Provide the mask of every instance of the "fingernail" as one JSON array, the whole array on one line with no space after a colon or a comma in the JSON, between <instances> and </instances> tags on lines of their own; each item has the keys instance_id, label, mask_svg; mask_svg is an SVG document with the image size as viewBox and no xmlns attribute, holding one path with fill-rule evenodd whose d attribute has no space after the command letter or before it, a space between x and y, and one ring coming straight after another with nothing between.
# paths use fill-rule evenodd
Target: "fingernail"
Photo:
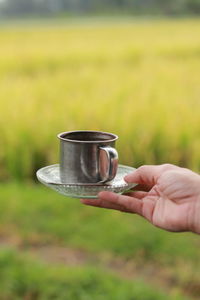
<instances>
[{"instance_id":1,"label":"fingernail","mask_svg":"<svg viewBox=\"0 0 200 300\"><path fill-rule=\"evenodd\" d=\"M131 179L130 175L126 175L124 178L125 181L127 182L131 182Z\"/></svg>"},{"instance_id":2,"label":"fingernail","mask_svg":"<svg viewBox=\"0 0 200 300\"><path fill-rule=\"evenodd\" d=\"M101 198L102 194L103 196L104 191L98 193L98 198Z\"/></svg>"}]
</instances>

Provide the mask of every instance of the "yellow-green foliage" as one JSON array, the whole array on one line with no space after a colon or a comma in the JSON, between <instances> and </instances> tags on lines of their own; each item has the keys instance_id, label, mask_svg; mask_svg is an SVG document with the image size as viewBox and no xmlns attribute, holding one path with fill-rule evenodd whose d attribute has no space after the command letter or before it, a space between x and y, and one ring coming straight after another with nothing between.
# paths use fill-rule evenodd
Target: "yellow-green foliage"
<instances>
[{"instance_id":1,"label":"yellow-green foliage","mask_svg":"<svg viewBox=\"0 0 200 300\"><path fill-rule=\"evenodd\" d=\"M119 135L118 148L120 155L120 162L137 166L144 163L149 164L169 162L199 170L200 166L200 123L199 119L200 111L200 20L115 21L109 22L90 22L58 24L0 27L0 90L1 112L0 122L1 134L0 160L2 178L19 178L32 177L36 169L47 164L58 162L58 141L55 134L64 131L81 129L111 131Z\"/></svg>"}]
</instances>

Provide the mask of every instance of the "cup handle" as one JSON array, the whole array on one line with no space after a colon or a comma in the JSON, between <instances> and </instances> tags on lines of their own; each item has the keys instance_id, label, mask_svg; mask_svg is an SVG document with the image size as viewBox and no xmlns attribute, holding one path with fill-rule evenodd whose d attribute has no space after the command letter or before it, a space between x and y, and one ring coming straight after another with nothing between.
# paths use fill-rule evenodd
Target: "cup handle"
<instances>
[{"instance_id":1,"label":"cup handle","mask_svg":"<svg viewBox=\"0 0 200 300\"><path fill-rule=\"evenodd\" d=\"M102 182L104 182L112 180L115 176L117 172L118 162L118 153L115 148L108 146L101 146L103 147L99 147L100 151L99 160L99 170L101 181Z\"/></svg>"}]
</instances>

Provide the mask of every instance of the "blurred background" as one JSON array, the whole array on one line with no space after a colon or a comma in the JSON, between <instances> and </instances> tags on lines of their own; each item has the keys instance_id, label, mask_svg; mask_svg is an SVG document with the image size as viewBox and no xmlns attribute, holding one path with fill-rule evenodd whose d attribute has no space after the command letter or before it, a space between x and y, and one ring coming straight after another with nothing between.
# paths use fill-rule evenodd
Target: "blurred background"
<instances>
[{"instance_id":1,"label":"blurred background","mask_svg":"<svg viewBox=\"0 0 200 300\"><path fill-rule=\"evenodd\" d=\"M100 0L0 0L0 128L1 136L0 161L0 299L6 300L19 299L33 300L37 299L112 300L191 300L200 298L200 237L189 233L173 234L155 228L138 216L84 206L78 200L62 196L38 183L34 173L41 167L59 162L59 144L56 134L70 130L98 130L116 133L119 137L117 144L121 163L135 167L145 164L171 163L190 168L196 172L200 172L200 128L199 124L200 102L200 0Z\"/></svg>"}]
</instances>

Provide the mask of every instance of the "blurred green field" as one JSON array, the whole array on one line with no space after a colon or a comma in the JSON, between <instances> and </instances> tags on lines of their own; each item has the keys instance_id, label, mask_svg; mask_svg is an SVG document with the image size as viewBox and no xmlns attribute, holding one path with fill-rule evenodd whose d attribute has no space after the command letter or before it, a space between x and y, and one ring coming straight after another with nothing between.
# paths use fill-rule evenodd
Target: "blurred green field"
<instances>
[{"instance_id":1,"label":"blurred green field","mask_svg":"<svg viewBox=\"0 0 200 300\"><path fill-rule=\"evenodd\" d=\"M114 300L186 300L199 299L200 291L199 269L200 269L199 237L188 233L176 234L168 233L153 227L145 221L137 216L83 206L78 200L66 198L34 182L36 170L40 167L58 162L59 144L56 135L62 131L83 129L109 131L119 135L117 146L121 163L137 167L143 164L156 164L168 162L191 168L198 172L200 168L200 129L199 125L200 103L200 20L196 19L164 20L132 20L122 21L55 23L25 25L19 24L0 27L0 121L1 137L0 158L0 266L0 299L7 300L17 299L40 300L52 299L97 300L103 299Z\"/></svg>"},{"instance_id":2,"label":"blurred green field","mask_svg":"<svg viewBox=\"0 0 200 300\"><path fill-rule=\"evenodd\" d=\"M21 179L32 178L39 167L58 162L58 141L56 137L57 133L68 130L85 129L110 131L119 135L118 149L121 163L131 164L136 167L143 164L170 162L189 167L195 170L200 170L200 158L199 153L200 141L199 137L200 89L199 79L200 75L200 20L166 20L126 22L88 23L57 26L48 24L34 27L5 26L0 29L0 84L1 116L0 121L2 146L0 150L1 179L16 178Z\"/></svg>"},{"instance_id":3,"label":"blurred green field","mask_svg":"<svg viewBox=\"0 0 200 300\"><path fill-rule=\"evenodd\" d=\"M200 291L199 271L200 267L199 239L197 235L187 233L177 234L168 233L154 227L139 217L114 211L110 211L84 206L76 199L70 199L60 195L42 186L9 183L0 186L1 199L0 204L0 277L3 283L0 289L1 295L5 295L4 299L98 299L155 300L159 299L180 300L198 299Z\"/></svg>"},{"instance_id":4,"label":"blurred green field","mask_svg":"<svg viewBox=\"0 0 200 300\"><path fill-rule=\"evenodd\" d=\"M126 299L130 300L134 299L143 300L169 300L187 300L179 296L172 296L162 293L160 289L156 290L138 279L133 282L119 278L114 274L98 268L89 266L75 267L64 267L60 264L55 266L50 266L39 261L36 262L25 255L25 256L20 255L18 252L4 249L0 254L0 258L1 272L0 276L2 284L0 288L1 294L1 299L56 299L63 300L67 299L94 300L117 300ZM38 274L43 274L39 278Z\"/></svg>"}]
</instances>

